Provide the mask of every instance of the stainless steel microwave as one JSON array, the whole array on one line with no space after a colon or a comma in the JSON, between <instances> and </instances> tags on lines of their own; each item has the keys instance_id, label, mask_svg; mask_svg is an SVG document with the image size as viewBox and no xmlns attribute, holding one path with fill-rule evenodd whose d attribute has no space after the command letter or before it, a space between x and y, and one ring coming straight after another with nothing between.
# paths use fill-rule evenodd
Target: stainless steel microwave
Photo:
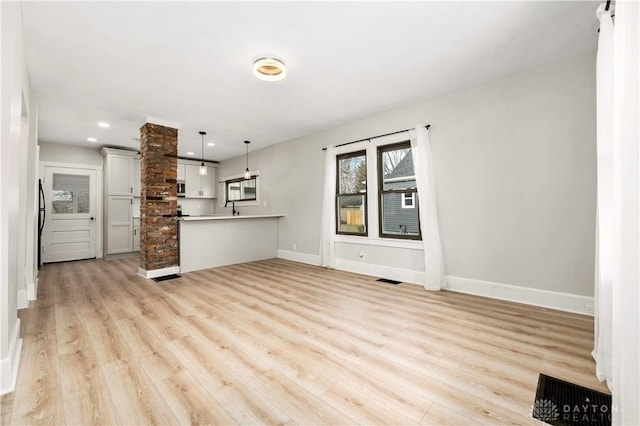
<instances>
[{"instance_id":1,"label":"stainless steel microwave","mask_svg":"<svg viewBox=\"0 0 640 426\"><path fill-rule=\"evenodd\" d=\"M177 196L180 197L185 197L185 182L183 181L178 181L177 184Z\"/></svg>"}]
</instances>

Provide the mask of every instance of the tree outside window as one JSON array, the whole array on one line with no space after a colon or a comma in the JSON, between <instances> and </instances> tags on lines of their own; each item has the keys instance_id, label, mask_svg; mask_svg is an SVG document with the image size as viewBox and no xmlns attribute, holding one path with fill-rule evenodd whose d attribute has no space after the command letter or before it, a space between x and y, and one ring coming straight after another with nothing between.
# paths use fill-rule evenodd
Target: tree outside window
<instances>
[{"instance_id":1,"label":"tree outside window","mask_svg":"<svg viewBox=\"0 0 640 426\"><path fill-rule=\"evenodd\" d=\"M367 192L366 183L367 179L366 162L366 155L365 150L353 153L345 154L337 156L337 182L336 198L337 216L336 225L338 234L367 235L367 229L366 225L367 221Z\"/></svg>"}]
</instances>

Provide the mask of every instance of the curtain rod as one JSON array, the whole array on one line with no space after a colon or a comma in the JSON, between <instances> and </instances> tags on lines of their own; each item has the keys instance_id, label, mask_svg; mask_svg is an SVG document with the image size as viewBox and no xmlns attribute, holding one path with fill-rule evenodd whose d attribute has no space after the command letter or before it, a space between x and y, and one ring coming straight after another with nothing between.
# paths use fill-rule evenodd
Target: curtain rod
<instances>
[{"instance_id":1,"label":"curtain rod","mask_svg":"<svg viewBox=\"0 0 640 426\"><path fill-rule=\"evenodd\" d=\"M388 136L401 133L415 129L413 128L408 128L410 129L406 129L389 133L370 137L358 140L340 144L339 144L334 147L340 147L352 144L369 140L382 137ZM424 127L427 129L432 125L428 124ZM321 149L324 151L328 149L325 147Z\"/></svg>"}]
</instances>

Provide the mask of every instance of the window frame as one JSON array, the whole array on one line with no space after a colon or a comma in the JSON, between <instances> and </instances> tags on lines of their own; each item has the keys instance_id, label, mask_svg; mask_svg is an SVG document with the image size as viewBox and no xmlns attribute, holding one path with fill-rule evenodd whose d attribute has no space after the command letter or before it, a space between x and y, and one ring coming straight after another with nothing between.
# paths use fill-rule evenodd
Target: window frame
<instances>
[{"instance_id":1,"label":"window frame","mask_svg":"<svg viewBox=\"0 0 640 426\"><path fill-rule=\"evenodd\" d=\"M252 174L250 179L245 179L244 176L228 178L224 180L224 188L225 202L244 203L256 203L259 201L258 194L258 179L259 175L256 173ZM245 198L237 200L229 200L229 185L237 182L249 181L250 180L255 180L255 194L253 198Z\"/></svg>"},{"instance_id":2,"label":"window frame","mask_svg":"<svg viewBox=\"0 0 640 426\"><path fill-rule=\"evenodd\" d=\"M335 223L335 231L336 235L346 235L364 237L368 237L368 233L369 229L368 224L368 216L369 212L368 205L368 174L367 151L365 148L360 150L336 155L336 169L335 184L336 184L334 205L336 218ZM340 193L340 160L353 158L356 157L364 157L366 190L364 193ZM340 230L340 206L339 201L341 196L364 196L363 202L364 210L363 214L364 224L364 232L349 232Z\"/></svg>"},{"instance_id":3,"label":"window frame","mask_svg":"<svg viewBox=\"0 0 640 426\"><path fill-rule=\"evenodd\" d=\"M422 240L419 212L419 206L417 202L417 187L406 189L396 189L384 190L384 176L382 162L384 152L407 148L412 149L409 139L404 141L381 145L376 146L377 168L378 226L378 234L380 238L384 238L408 240ZM414 207L418 215L418 234L393 234L385 233L383 229L383 199L385 194L394 194L392 193L407 194L411 193L414 201ZM404 200L402 197L402 208L404 208Z\"/></svg>"}]
</instances>

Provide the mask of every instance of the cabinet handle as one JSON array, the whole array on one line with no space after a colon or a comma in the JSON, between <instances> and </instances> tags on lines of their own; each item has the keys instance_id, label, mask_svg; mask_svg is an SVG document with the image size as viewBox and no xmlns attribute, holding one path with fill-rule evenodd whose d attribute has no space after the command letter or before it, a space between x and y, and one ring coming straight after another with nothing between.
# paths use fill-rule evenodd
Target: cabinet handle
<instances>
[{"instance_id":1,"label":"cabinet handle","mask_svg":"<svg viewBox=\"0 0 640 426\"><path fill-rule=\"evenodd\" d=\"M133 193L133 187L130 187L130 193Z\"/></svg>"},{"instance_id":2,"label":"cabinet handle","mask_svg":"<svg viewBox=\"0 0 640 426\"><path fill-rule=\"evenodd\" d=\"M135 237L136 234L137 236L137 231L135 228L133 233Z\"/></svg>"}]
</instances>

